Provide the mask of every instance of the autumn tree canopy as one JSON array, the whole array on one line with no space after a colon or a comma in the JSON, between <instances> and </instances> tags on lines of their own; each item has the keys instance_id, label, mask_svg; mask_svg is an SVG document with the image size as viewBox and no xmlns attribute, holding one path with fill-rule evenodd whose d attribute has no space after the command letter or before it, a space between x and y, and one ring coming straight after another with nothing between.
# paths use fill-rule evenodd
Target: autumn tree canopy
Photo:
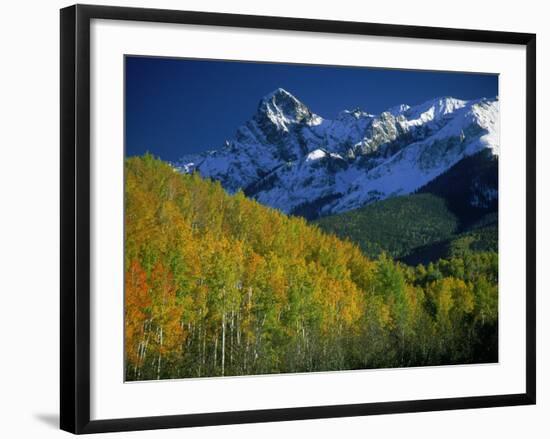
<instances>
[{"instance_id":1,"label":"autumn tree canopy","mask_svg":"<svg viewBox=\"0 0 550 439\"><path fill-rule=\"evenodd\" d=\"M126 159L125 166L125 330L126 379L135 380L316 371L486 362L497 361L498 258L495 252L467 253L460 257L412 267L394 261L384 254L376 260L368 259L356 245L324 232L300 218L287 216L247 198L241 193L229 196L218 183L203 179L197 174L182 176L165 163L147 155Z\"/></svg>"}]
</instances>

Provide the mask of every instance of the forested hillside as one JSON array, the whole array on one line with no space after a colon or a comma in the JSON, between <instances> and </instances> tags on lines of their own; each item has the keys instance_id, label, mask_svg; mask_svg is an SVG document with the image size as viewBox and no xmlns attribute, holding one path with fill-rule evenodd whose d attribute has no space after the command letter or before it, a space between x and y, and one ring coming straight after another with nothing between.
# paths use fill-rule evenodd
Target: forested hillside
<instances>
[{"instance_id":1,"label":"forested hillside","mask_svg":"<svg viewBox=\"0 0 550 439\"><path fill-rule=\"evenodd\" d=\"M496 218L496 214L489 214L480 221L472 225L464 232L455 234L448 238L434 242L415 248L406 255L400 258L400 260L410 265L415 265L429 261L435 261L442 258L462 257L469 252L498 252L498 223Z\"/></svg>"},{"instance_id":2,"label":"forested hillside","mask_svg":"<svg viewBox=\"0 0 550 439\"><path fill-rule=\"evenodd\" d=\"M320 228L341 238L348 239L358 244L369 257L378 257L383 251L409 264L413 264L434 262L441 258L460 256L469 251L498 251L498 159L487 150L465 158L413 194L386 199L348 212L324 217L316 221Z\"/></svg>"},{"instance_id":3,"label":"forested hillside","mask_svg":"<svg viewBox=\"0 0 550 439\"><path fill-rule=\"evenodd\" d=\"M483 362L497 361L498 262L496 252L465 252L463 256L415 268L395 262L384 254L376 259L368 259L356 245L327 234L300 218L290 217L247 198L240 192L229 196L218 183L202 179L198 174L182 175L161 161L148 155L126 159L125 166L125 330L126 380L135 380L316 371Z\"/></svg>"},{"instance_id":4,"label":"forested hillside","mask_svg":"<svg viewBox=\"0 0 550 439\"><path fill-rule=\"evenodd\" d=\"M416 248L448 239L458 230L459 220L447 207L446 199L430 194L413 194L380 201L355 210L322 218L316 221L320 228L328 233L332 233L342 238L346 238L358 244L365 254L371 257L377 257L384 251L396 258L404 257Z\"/></svg>"}]
</instances>

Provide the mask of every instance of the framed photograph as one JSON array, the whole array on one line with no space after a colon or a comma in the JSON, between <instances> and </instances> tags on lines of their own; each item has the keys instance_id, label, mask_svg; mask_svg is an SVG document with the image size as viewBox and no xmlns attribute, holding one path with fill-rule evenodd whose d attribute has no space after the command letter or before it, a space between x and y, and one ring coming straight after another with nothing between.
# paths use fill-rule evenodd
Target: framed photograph
<instances>
[{"instance_id":1,"label":"framed photograph","mask_svg":"<svg viewBox=\"0 0 550 439\"><path fill-rule=\"evenodd\" d=\"M533 34L164 10L75 5L61 10L61 428L74 433L87 433L535 404L535 38Z\"/></svg>"}]
</instances>

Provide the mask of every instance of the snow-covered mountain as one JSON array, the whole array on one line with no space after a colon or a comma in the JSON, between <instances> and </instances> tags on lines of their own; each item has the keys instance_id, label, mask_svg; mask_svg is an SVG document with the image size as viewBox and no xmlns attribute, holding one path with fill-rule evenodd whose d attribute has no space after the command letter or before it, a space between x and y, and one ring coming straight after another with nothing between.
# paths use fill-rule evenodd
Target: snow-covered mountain
<instances>
[{"instance_id":1,"label":"snow-covered mountain","mask_svg":"<svg viewBox=\"0 0 550 439\"><path fill-rule=\"evenodd\" d=\"M342 111L336 119L328 120L314 113L303 103L284 89L279 88L261 99L256 114L237 131L234 139L226 141L220 149L185 157L173 165L184 173L197 171L203 176L218 180L231 193L240 189L260 202L288 213L296 213L311 217L347 211L384 198L410 193L423 186L464 158L487 148L495 156L499 152L498 99L482 99L466 101L448 97L434 99L416 106L400 105L376 115L358 109Z\"/></svg>"}]
</instances>

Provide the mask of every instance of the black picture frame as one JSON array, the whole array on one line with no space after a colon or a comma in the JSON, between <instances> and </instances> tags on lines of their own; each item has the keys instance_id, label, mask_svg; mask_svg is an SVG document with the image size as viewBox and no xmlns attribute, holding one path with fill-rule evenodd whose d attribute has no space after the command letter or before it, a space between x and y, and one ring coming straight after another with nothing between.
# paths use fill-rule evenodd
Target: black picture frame
<instances>
[{"instance_id":1,"label":"black picture frame","mask_svg":"<svg viewBox=\"0 0 550 439\"><path fill-rule=\"evenodd\" d=\"M411 26L213 13L103 6L75 5L60 10L61 157L61 244L61 280L60 421L61 429L77 434L152 429L340 417L536 404L536 317L535 313L536 217L535 167L536 153L536 34ZM163 416L117 419L90 420L90 132L90 23L92 19L122 20L299 31L456 41L512 44L526 46L526 130L527 164L526 297L526 392L515 394L357 404Z\"/></svg>"}]
</instances>

